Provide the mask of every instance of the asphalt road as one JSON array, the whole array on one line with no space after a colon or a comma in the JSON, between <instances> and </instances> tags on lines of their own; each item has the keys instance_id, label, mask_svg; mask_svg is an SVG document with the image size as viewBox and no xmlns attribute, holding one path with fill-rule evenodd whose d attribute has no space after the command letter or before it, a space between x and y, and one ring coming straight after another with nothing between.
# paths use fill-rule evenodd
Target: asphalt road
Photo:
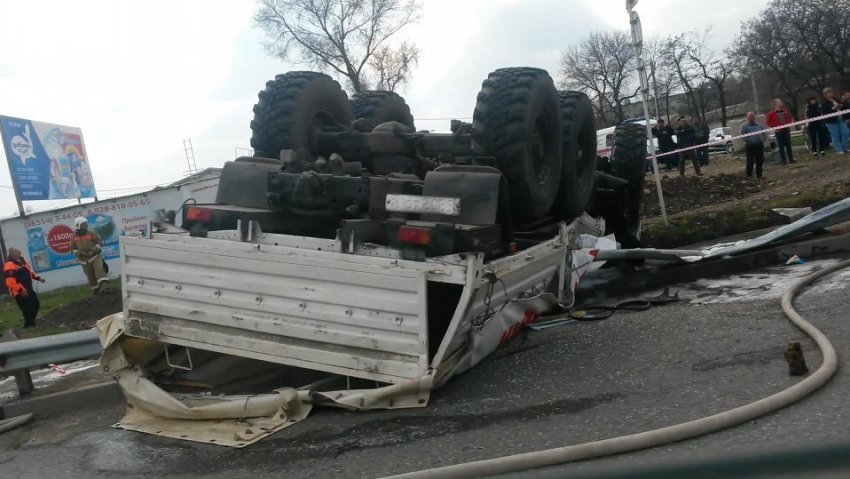
<instances>
[{"instance_id":1,"label":"asphalt road","mask_svg":"<svg viewBox=\"0 0 850 479\"><path fill-rule=\"evenodd\" d=\"M315 410L309 419L243 450L179 441L108 428L121 414L121 408L38 420L25 428L0 436L0 476L20 478L179 477L227 478L286 477L348 478L373 477L584 442L644 431L714 414L773 394L800 380L788 376L782 352L787 341L802 341L808 364L814 370L820 363L818 348L782 316L778 296L794 268L802 275L803 267L779 268L738 277L736 281L702 282L682 292L690 301L636 313L619 313L609 320L591 323L574 323L540 332L527 331L483 363L434 393L429 407L423 409L353 413L329 409ZM676 459L815 443L845 438L849 421L841 400L850 393L850 381L842 369L827 387L801 403L748 424L710 436L637 453L564 466L544 472L577 472L600 466L624 468ZM801 296L797 308L830 338L842 357L850 341L847 292L850 273L829 278Z\"/></svg>"}]
</instances>

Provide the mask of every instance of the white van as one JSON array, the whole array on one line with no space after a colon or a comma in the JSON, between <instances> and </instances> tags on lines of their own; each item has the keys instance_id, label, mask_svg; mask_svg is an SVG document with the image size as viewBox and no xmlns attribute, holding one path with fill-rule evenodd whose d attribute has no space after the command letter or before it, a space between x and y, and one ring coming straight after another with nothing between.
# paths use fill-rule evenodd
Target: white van
<instances>
[{"instance_id":1,"label":"white van","mask_svg":"<svg viewBox=\"0 0 850 479\"><path fill-rule=\"evenodd\" d=\"M597 155L598 159L609 160L613 143L613 136L615 127L610 127L597 131ZM653 147L657 153L658 149L657 139L652 138L651 144L649 138L647 141L647 155L651 154ZM637 120L635 121L628 121L628 123L634 123L642 125L646 124L646 120ZM654 127L656 123L655 119L649 120L650 126Z\"/></svg>"}]
</instances>

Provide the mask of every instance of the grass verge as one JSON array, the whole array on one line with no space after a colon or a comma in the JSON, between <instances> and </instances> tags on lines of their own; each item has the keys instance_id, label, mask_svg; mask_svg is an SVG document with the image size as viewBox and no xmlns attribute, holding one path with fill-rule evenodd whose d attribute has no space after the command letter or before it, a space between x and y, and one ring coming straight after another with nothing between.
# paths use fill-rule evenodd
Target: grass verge
<instances>
[{"instance_id":1,"label":"grass verge","mask_svg":"<svg viewBox=\"0 0 850 479\"><path fill-rule=\"evenodd\" d=\"M831 186L815 189L796 195L777 198L766 203L764 207L757 210L735 209L720 212L686 214L671 221L669 227L665 227L659 219L654 219L647 222L643 232L644 247L672 249L774 226L780 226L779 222L767 216L766 211L773 208L790 208L811 207L816 210L850 196L850 185L846 184L838 187Z\"/></svg>"},{"instance_id":2,"label":"grass verge","mask_svg":"<svg viewBox=\"0 0 850 479\"><path fill-rule=\"evenodd\" d=\"M21 313L14 299L7 296L0 303L0 334L7 329L15 327L22 338L35 337L66 332L57 326L43 325L30 329L22 329L23 321ZM40 317L58 308L71 302L90 297L92 295L89 285L85 285L62 288L39 294L41 306L39 313ZM112 282L112 288L116 287L117 282Z\"/></svg>"}]
</instances>

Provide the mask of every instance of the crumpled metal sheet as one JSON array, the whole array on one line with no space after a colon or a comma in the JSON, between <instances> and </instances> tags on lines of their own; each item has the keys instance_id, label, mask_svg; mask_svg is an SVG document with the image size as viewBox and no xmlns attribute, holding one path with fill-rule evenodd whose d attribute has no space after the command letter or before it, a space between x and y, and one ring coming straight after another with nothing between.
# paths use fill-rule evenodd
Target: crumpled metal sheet
<instances>
[{"instance_id":1,"label":"crumpled metal sheet","mask_svg":"<svg viewBox=\"0 0 850 479\"><path fill-rule=\"evenodd\" d=\"M742 241L730 246L709 249L705 251L705 258L731 256L743 253L768 244L809 232L815 231L846 221L850 220L850 197L824 207L801 219L758 237L746 241Z\"/></svg>"},{"instance_id":2,"label":"crumpled metal sheet","mask_svg":"<svg viewBox=\"0 0 850 479\"><path fill-rule=\"evenodd\" d=\"M783 226L756 238L731 243L716 245L710 248L701 250L662 250L649 248L643 249L617 250L609 250L601 251L596 257L597 261L608 260L640 259L676 262L695 262L705 259L739 255L779 241L822 229L846 221L850 221L850 198L846 198L816 211L811 214L788 225Z\"/></svg>"}]
</instances>

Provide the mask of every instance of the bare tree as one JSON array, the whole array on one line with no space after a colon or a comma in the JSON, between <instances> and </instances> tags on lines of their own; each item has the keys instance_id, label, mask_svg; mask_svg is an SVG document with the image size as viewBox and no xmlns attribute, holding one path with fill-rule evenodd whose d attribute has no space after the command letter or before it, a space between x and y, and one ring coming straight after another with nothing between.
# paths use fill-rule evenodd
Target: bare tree
<instances>
[{"instance_id":1,"label":"bare tree","mask_svg":"<svg viewBox=\"0 0 850 479\"><path fill-rule=\"evenodd\" d=\"M690 57L690 53L692 49L692 40L689 35L683 34L673 37L668 37L666 43L666 58L672 68L676 73L679 79L680 86L684 91L686 102L692 113L698 113L704 110L705 101L702 92L702 82L699 72L695 69Z\"/></svg>"},{"instance_id":2,"label":"bare tree","mask_svg":"<svg viewBox=\"0 0 850 479\"><path fill-rule=\"evenodd\" d=\"M632 90L631 87L635 80L635 60L634 51L628 32L618 30L607 32L594 32L579 44L572 46L562 53L561 72L564 76L561 86L567 89L586 92L593 103L597 118L603 124L608 125L621 123L624 119L624 106L629 99L637 96L638 89Z\"/></svg>"},{"instance_id":3,"label":"bare tree","mask_svg":"<svg viewBox=\"0 0 850 479\"><path fill-rule=\"evenodd\" d=\"M405 27L418 20L420 4L417 0L258 0L259 7L254 17L255 24L269 36L265 45L269 53L282 59L304 63L319 70L337 73L347 78L350 89L357 93L368 88L369 69L373 67L370 62L379 51L385 59L399 54L403 46L409 52L412 45L403 43L395 52L389 45L389 39ZM394 83L403 83L410 76L412 63L408 62L407 66L394 74L402 74L405 78Z\"/></svg>"},{"instance_id":4,"label":"bare tree","mask_svg":"<svg viewBox=\"0 0 850 479\"><path fill-rule=\"evenodd\" d=\"M846 86L850 75L850 0L771 0L766 9L742 25L742 29L733 47L734 55L754 73L775 80L775 92L788 102L794 113L799 114L799 96L806 91L818 91L827 86Z\"/></svg>"},{"instance_id":5,"label":"bare tree","mask_svg":"<svg viewBox=\"0 0 850 479\"><path fill-rule=\"evenodd\" d=\"M418 64L419 56L419 49L415 44L404 42L395 49L385 45L377 50L369 61L374 75L374 88L378 90L394 91L398 88L406 86L413 68Z\"/></svg>"},{"instance_id":6,"label":"bare tree","mask_svg":"<svg viewBox=\"0 0 850 479\"><path fill-rule=\"evenodd\" d=\"M808 59L798 51L799 45L783 38L775 29L776 20L769 11L765 11L759 16L743 23L741 32L732 49L733 54L751 75L766 75L774 80L775 88L771 93L783 96L791 107L792 111L797 112L799 107L798 95L807 88L811 81L807 73L801 77L799 72L803 70L803 65Z\"/></svg>"},{"instance_id":7,"label":"bare tree","mask_svg":"<svg viewBox=\"0 0 850 479\"><path fill-rule=\"evenodd\" d=\"M711 36L711 27L708 27L701 36L695 35L694 40L690 43L687 54L693 64L698 70L705 81L710 83L712 91L717 95L719 108L721 112L721 118L722 126L727 126L727 114L726 109L727 105L725 89L725 83L733 73L732 62L717 57L714 51L707 46L707 42Z\"/></svg>"},{"instance_id":8,"label":"bare tree","mask_svg":"<svg viewBox=\"0 0 850 479\"><path fill-rule=\"evenodd\" d=\"M667 43L665 38L660 36L656 36L648 39L644 45L644 49L650 81L655 99L656 118L662 117L660 110L663 106L664 116L670 122L670 107L671 97L680 87L680 81L677 73L672 67L670 62L665 57L666 53Z\"/></svg>"}]
</instances>

